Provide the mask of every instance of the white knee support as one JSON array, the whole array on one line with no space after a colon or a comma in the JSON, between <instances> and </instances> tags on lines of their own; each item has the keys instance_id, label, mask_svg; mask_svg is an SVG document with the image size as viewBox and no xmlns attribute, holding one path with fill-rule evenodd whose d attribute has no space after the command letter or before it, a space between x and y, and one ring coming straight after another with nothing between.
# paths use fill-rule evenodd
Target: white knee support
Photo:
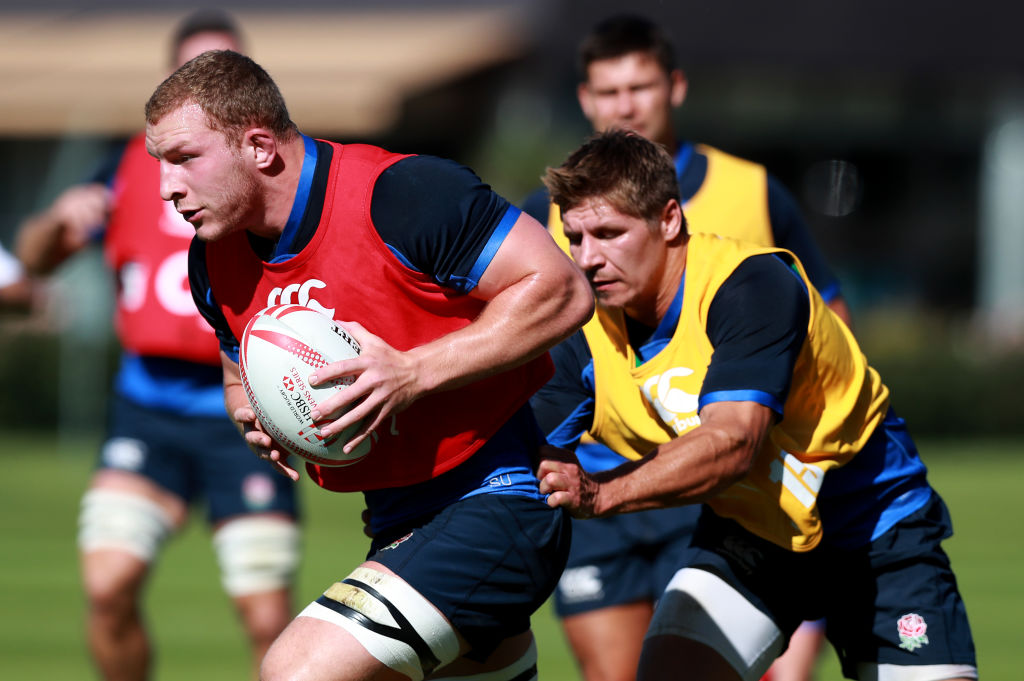
<instances>
[{"instance_id":1,"label":"white knee support","mask_svg":"<svg viewBox=\"0 0 1024 681\"><path fill-rule=\"evenodd\" d=\"M140 495L102 488L88 490L82 499L79 520L78 545L83 552L105 549L121 550L133 554L147 563L151 562L174 528L170 517L160 505Z\"/></svg>"},{"instance_id":2,"label":"white knee support","mask_svg":"<svg viewBox=\"0 0 1024 681\"><path fill-rule=\"evenodd\" d=\"M416 681L420 681L434 670L454 660L459 654L459 644L453 628L431 603L400 578L367 567L358 567L344 580L331 586L321 598L307 606L299 615L324 620L340 626L353 635L366 650L382 663Z\"/></svg>"},{"instance_id":3,"label":"white knee support","mask_svg":"<svg viewBox=\"0 0 1024 681\"><path fill-rule=\"evenodd\" d=\"M774 622L725 581L710 572L693 568L683 568L675 574L660 599L645 637L663 635L678 636L703 643L718 652L737 672L744 681L757 681L783 649L783 635Z\"/></svg>"},{"instance_id":4,"label":"white knee support","mask_svg":"<svg viewBox=\"0 0 1024 681\"><path fill-rule=\"evenodd\" d=\"M230 596L235 597L284 588L290 585L299 564L300 548L299 530L294 522L278 517L262 516L236 518L227 522L216 531L213 537L213 543L220 567L223 588Z\"/></svg>"},{"instance_id":5,"label":"white knee support","mask_svg":"<svg viewBox=\"0 0 1024 681\"><path fill-rule=\"evenodd\" d=\"M432 677L431 681L537 681L538 677L537 670L537 651L535 641L531 640L530 646L521 657L506 667L497 670L475 674L453 677L444 676Z\"/></svg>"}]
</instances>

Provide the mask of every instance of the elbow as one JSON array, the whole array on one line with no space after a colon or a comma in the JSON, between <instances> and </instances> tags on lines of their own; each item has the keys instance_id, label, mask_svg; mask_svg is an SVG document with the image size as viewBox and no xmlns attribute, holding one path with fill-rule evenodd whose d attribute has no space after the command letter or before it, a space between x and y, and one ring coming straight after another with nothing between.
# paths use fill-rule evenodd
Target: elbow
<instances>
[{"instance_id":1,"label":"elbow","mask_svg":"<svg viewBox=\"0 0 1024 681\"><path fill-rule=\"evenodd\" d=\"M719 453L717 464L718 474L715 489L720 491L746 478L752 470L759 444L757 439L744 433L721 433L722 441L717 449Z\"/></svg>"},{"instance_id":2,"label":"elbow","mask_svg":"<svg viewBox=\"0 0 1024 681\"><path fill-rule=\"evenodd\" d=\"M566 298L564 308L567 322L573 326L568 333L573 333L584 325L593 316L595 309L595 299L591 288L583 273L574 267L574 272L571 280L566 287Z\"/></svg>"}]
</instances>

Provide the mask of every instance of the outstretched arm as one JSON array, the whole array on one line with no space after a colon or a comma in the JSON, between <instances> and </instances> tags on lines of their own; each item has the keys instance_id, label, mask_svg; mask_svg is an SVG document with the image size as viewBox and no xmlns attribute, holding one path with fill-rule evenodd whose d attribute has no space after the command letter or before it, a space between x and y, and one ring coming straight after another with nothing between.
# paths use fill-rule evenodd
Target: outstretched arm
<instances>
[{"instance_id":1,"label":"outstretched arm","mask_svg":"<svg viewBox=\"0 0 1024 681\"><path fill-rule=\"evenodd\" d=\"M539 465L540 491L549 495L548 504L553 507L564 506L575 516L585 518L705 502L746 475L778 416L768 407L752 402L722 402L710 403L702 409L700 426L657 448L642 459L625 463L613 469L592 475L587 474L576 464L561 457L547 456Z\"/></svg>"},{"instance_id":2,"label":"outstretched arm","mask_svg":"<svg viewBox=\"0 0 1024 681\"><path fill-rule=\"evenodd\" d=\"M66 190L44 211L27 219L19 230L16 246L16 254L31 274L48 274L62 262L87 244L94 232L104 224L108 216L110 197L110 190L98 182L73 186Z\"/></svg>"}]
</instances>

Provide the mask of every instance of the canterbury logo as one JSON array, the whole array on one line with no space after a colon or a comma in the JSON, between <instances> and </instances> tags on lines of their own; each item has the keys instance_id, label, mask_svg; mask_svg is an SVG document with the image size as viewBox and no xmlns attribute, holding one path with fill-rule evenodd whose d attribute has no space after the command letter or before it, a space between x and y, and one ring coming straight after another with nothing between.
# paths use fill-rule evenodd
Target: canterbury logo
<instances>
[{"instance_id":1,"label":"canterbury logo","mask_svg":"<svg viewBox=\"0 0 1024 681\"><path fill-rule=\"evenodd\" d=\"M318 311L333 319L335 308L326 308L317 301L311 298L310 290L326 288L326 284L318 279L311 279L301 284L290 284L284 288L276 287L268 294L267 307L282 304L298 304Z\"/></svg>"},{"instance_id":2,"label":"canterbury logo","mask_svg":"<svg viewBox=\"0 0 1024 681\"><path fill-rule=\"evenodd\" d=\"M677 434L701 424L696 413L699 405L699 395L687 392L678 386L677 379L682 379L692 375L694 370L684 367L674 367L659 375L650 378L643 384L643 393L649 402L655 409L664 423L672 428Z\"/></svg>"}]
</instances>

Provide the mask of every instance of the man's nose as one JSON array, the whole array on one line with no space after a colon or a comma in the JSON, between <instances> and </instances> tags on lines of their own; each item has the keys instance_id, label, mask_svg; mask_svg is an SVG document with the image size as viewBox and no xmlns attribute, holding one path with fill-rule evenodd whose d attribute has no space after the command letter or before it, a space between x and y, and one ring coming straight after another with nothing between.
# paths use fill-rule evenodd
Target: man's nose
<instances>
[{"instance_id":1,"label":"man's nose","mask_svg":"<svg viewBox=\"0 0 1024 681\"><path fill-rule=\"evenodd\" d=\"M172 201L183 197L185 193L183 185L178 177L175 166L161 162L160 169L160 184L159 189L161 198L166 201Z\"/></svg>"}]
</instances>

